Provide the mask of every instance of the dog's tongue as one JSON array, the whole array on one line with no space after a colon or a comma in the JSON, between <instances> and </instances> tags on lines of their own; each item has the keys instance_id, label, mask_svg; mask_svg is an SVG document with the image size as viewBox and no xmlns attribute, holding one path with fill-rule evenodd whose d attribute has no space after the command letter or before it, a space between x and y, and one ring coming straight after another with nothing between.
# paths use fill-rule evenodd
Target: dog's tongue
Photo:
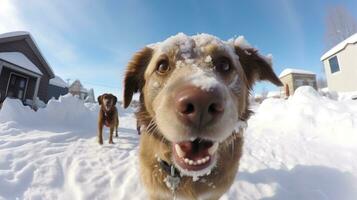
<instances>
[{"instance_id":1,"label":"dog's tongue","mask_svg":"<svg viewBox=\"0 0 357 200\"><path fill-rule=\"evenodd\" d=\"M199 139L197 139L193 141L186 141L178 143L177 143L180 147L183 152L185 153L185 157L190 159L193 160L197 160L205 157L209 155L208 150L213 144L213 142Z\"/></svg>"}]
</instances>

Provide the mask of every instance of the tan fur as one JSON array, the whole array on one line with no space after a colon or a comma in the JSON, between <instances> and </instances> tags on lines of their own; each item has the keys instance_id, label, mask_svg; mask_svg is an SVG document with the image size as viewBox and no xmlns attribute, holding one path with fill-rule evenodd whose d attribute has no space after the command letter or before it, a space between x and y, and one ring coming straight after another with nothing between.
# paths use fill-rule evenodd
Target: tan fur
<instances>
[{"instance_id":1,"label":"tan fur","mask_svg":"<svg viewBox=\"0 0 357 200\"><path fill-rule=\"evenodd\" d=\"M117 99L114 95L110 94L104 94L98 97L98 102L100 105L100 109L98 117L98 143L102 145L103 143L103 128L106 124L110 129L109 144L114 144L113 139L113 135L115 130L115 136L118 137L118 129L119 123L118 112L116 106ZM104 107L103 100L104 98L108 99L113 102L112 103L110 110L106 111Z\"/></svg>"},{"instance_id":2,"label":"tan fur","mask_svg":"<svg viewBox=\"0 0 357 200\"><path fill-rule=\"evenodd\" d=\"M141 178L152 200L167 199L172 199L172 193L165 184L164 179L169 175L159 167L158 157L172 165L172 145L171 140L177 140L182 141L187 140L188 136L177 134L186 128L175 118L172 99L172 94L180 90L181 86L187 84L184 79L193 73L191 65L176 68L175 64L179 57L176 49L162 53L149 48L145 48L133 56L127 68L124 84L124 107L129 106L133 93L140 92L140 107L136 115L138 123L141 127L140 150L139 157ZM241 128L236 132L227 121L231 119L246 121L251 113L248 108L248 100L249 92L256 80L268 80L276 84L281 84L268 63L258 55L257 51L247 49L248 53L236 46L236 55L239 55L239 59L213 45L204 46L202 55L194 55L195 61L204 69L211 68L213 64L208 64L202 61L208 54L214 60L223 56L229 58L234 68L232 72L219 78L220 84L228 88L235 76L239 78L239 92L233 92L229 90L225 97L231 103L227 110L228 116L223 115L224 120L211 126L205 133L196 136L216 139L220 138L220 133L229 131L229 135L219 144L217 155L217 163L209 175L202 176L198 181L194 182L192 177L182 176L180 184L175 193L178 198L187 199L218 199L229 189L235 178L242 153L243 137L243 132ZM159 76L154 73L157 65L163 57L168 60L172 69L166 76ZM217 131L212 133L211 129Z\"/></svg>"}]
</instances>

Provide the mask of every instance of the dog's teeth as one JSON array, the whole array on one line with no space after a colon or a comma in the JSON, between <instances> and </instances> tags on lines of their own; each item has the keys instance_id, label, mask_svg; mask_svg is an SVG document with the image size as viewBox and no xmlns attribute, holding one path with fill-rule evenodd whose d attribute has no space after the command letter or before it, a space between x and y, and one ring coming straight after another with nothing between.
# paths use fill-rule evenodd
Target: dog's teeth
<instances>
[{"instance_id":1,"label":"dog's teeth","mask_svg":"<svg viewBox=\"0 0 357 200\"><path fill-rule=\"evenodd\" d=\"M187 165L189 163L189 159L185 158L184 161Z\"/></svg>"},{"instance_id":2,"label":"dog's teeth","mask_svg":"<svg viewBox=\"0 0 357 200\"><path fill-rule=\"evenodd\" d=\"M202 161L200 160L197 161L198 164L202 164Z\"/></svg>"},{"instance_id":3,"label":"dog's teeth","mask_svg":"<svg viewBox=\"0 0 357 200\"><path fill-rule=\"evenodd\" d=\"M186 155L185 154L182 150L180 146L177 144L175 144L175 148L177 155L181 158L182 158Z\"/></svg>"},{"instance_id":4,"label":"dog's teeth","mask_svg":"<svg viewBox=\"0 0 357 200\"><path fill-rule=\"evenodd\" d=\"M217 142L212 145L214 146L212 146L208 149L208 153L211 155L215 155L213 154L217 151L218 147L218 143Z\"/></svg>"},{"instance_id":5,"label":"dog's teeth","mask_svg":"<svg viewBox=\"0 0 357 200\"><path fill-rule=\"evenodd\" d=\"M209 159L209 156L207 156L204 158L205 160L206 163Z\"/></svg>"},{"instance_id":6,"label":"dog's teeth","mask_svg":"<svg viewBox=\"0 0 357 200\"><path fill-rule=\"evenodd\" d=\"M189 160L189 165L193 165L194 162L191 160Z\"/></svg>"}]
</instances>

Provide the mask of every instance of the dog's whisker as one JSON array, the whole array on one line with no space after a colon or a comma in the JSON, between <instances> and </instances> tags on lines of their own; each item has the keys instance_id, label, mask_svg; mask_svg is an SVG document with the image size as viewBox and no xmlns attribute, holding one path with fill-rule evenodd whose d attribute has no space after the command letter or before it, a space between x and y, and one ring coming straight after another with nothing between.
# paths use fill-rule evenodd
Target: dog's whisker
<instances>
[{"instance_id":1,"label":"dog's whisker","mask_svg":"<svg viewBox=\"0 0 357 200\"><path fill-rule=\"evenodd\" d=\"M153 132L157 131L157 127L158 128L156 123L155 122L155 118L152 118L147 127L146 126L146 131L148 134L152 134Z\"/></svg>"},{"instance_id":2,"label":"dog's whisker","mask_svg":"<svg viewBox=\"0 0 357 200\"><path fill-rule=\"evenodd\" d=\"M235 146L235 138L236 140L235 136L233 136L232 141L232 157L234 157L234 154L235 150L234 152Z\"/></svg>"},{"instance_id":3,"label":"dog's whisker","mask_svg":"<svg viewBox=\"0 0 357 200\"><path fill-rule=\"evenodd\" d=\"M151 125L147 130L146 132L149 134L152 134L152 132L155 128L155 126Z\"/></svg>"},{"instance_id":4,"label":"dog's whisker","mask_svg":"<svg viewBox=\"0 0 357 200\"><path fill-rule=\"evenodd\" d=\"M151 120L147 126L146 128L146 132L148 132L149 133L152 126L153 120L152 118Z\"/></svg>"}]
</instances>

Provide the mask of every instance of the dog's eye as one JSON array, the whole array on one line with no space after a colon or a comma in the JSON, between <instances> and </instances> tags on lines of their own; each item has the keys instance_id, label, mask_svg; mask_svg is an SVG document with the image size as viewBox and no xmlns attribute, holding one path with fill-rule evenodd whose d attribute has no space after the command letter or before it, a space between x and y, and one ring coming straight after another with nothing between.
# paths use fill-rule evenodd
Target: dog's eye
<instances>
[{"instance_id":1,"label":"dog's eye","mask_svg":"<svg viewBox=\"0 0 357 200\"><path fill-rule=\"evenodd\" d=\"M228 58L221 58L217 60L216 61L214 64L216 68L217 71L219 72L226 73L230 71L232 67L231 68L231 64Z\"/></svg>"},{"instance_id":2,"label":"dog's eye","mask_svg":"<svg viewBox=\"0 0 357 200\"><path fill-rule=\"evenodd\" d=\"M158 62L156 71L159 75L163 75L170 71L170 69L169 64L167 60L163 60L159 62Z\"/></svg>"}]
</instances>

